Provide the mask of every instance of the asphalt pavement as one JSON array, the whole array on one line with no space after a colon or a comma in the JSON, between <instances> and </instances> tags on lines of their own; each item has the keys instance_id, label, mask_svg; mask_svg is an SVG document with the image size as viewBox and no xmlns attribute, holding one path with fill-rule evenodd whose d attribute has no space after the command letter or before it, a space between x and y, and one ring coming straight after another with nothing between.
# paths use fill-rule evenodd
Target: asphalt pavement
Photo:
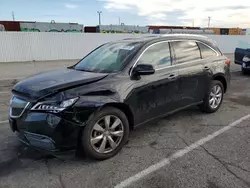
<instances>
[{"instance_id":1,"label":"asphalt pavement","mask_svg":"<svg viewBox=\"0 0 250 188\"><path fill-rule=\"evenodd\" d=\"M34 188L72 188L100 188L113 187L122 188L121 182L125 181L129 178L136 179L135 175L143 171L147 172L141 176L138 180L131 183L126 187L133 188L190 188L225 188L250 187L250 119L239 121L240 118L250 114L250 76L245 76L235 69L233 70L231 86L225 96L224 101L219 111L213 114L208 114L200 112L198 108L193 107L164 118L157 122L138 127L130 135L129 141L118 155L110 159L103 161L94 161L84 158L69 156L53 157L36 151L26 147L20 143L5 121L8 115L8 107L10 96L11 83L0 86L0 184L0 188ZM164 159L172 158L173 155L177 157L154 171L147 171L150 167L158 164ZM194 143L205 138L210 138L207 142L197 146L186 152L181 155L179 151L186 151ZM228 129L215 137L209 136L218 131L231 124L232 122L236 122L234 126Z\"/></svg>"}]
</instances>

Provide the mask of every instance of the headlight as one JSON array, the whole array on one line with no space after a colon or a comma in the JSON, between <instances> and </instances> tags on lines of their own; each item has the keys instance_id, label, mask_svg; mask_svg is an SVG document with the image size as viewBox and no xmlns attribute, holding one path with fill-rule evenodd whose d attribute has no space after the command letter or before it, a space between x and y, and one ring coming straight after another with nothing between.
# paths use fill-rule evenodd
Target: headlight
<instances>
[{"instance_id":1,"label":"headlight","mask_svg":"<svg viewBox=\"0 0 250 188\"><path fill-rule=\"evenodd\" d=\"M59 103L54 101L50 101L40 102L35 105L31 108L31 110L40 111L47 111L51 112L56 113L60 112L73 105L79 98L80 97L75 97L77 98L68 99L63 101Z\"/></svg>"},{"instance_id":2,"label":"headlight","mask_svg":"<svg viewBox=\"0 0 250 188\"><path fill-rule=\"evenodd\" d=\"M250 58L246 56L243 57L243 62L249 62L250 60Z\"/></svg>"},{"instance_id":3,"label":"headlight","mask_svg":"<svg viewBox=\"0 0 250 188\"><path fill-rule=\"evenodd\" d=\"M66 108L73 105L78 99L78 96L77 98L69 99L62 102L61 101L60 107L62 108Z\"/></svg>"}]
</instances>

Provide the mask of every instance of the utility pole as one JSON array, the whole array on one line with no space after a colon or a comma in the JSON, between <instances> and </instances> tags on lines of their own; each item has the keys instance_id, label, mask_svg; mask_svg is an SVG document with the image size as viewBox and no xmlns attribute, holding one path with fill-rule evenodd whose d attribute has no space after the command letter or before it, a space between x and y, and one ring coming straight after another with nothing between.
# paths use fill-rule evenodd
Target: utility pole
<instances>
[{"instance_id":1,"label":"utility pole","mask_svg":"<svg viewBox=\"0 0 250 188\"><path fill-rule=\"evenodd\" d=\"M209 15L208 20L208 28L210 28L210 24L211 18Z\"/></svg>"},{"instance_id":2,"label":"utility pole","mask_svg":"<svg viewBox=\"0 0 250 188\"><path fill-rule=\"evenodd\" d=\"M97 12L99 16L99 28L101 25L101 17L102 11L97 11Z\"/></svg>"},{"instance_id":3,"label":"utility pole","mask_svg":"<svg viewBox=\"0 0 250 188\"><path fill-rule=\"evenodd\" d=\"M12 10L12 16L14 22L15 20L15 16L13 11Z\"/></svg>"},{"instance_id":4,"label":"utility pole","mask_svg":"<svg viewBox=\"0 0 250 188\"><path fill-rule=\"evenodd\" d=\"M119 21L119 25L121 25L120 21L120 17L118 17Z\"/></svg>"}]
</instances>

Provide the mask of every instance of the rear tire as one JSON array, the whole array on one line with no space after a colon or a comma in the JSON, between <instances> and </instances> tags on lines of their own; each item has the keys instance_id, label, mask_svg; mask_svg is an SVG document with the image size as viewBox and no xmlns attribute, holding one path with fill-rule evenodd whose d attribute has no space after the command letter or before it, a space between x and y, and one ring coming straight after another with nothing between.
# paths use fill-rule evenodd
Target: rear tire
<instances>
[{"instance_id":1,"label":"rear tire","mask_svg":"<svg viewBox=\"0 0 250 188\"><path fill-rule=\"evenodd\" d=\"M128 120L125 114L120 110L116 108L110 107L106 107L96 112L90 118L87 122L81 135L81 144L84 154L89 157L95 159L100 160L104 160L112 157L117 154L128 141L129 131L129 125Z\"/></svg>"},{"instance_id":2,"label":"rear tire","mask_svg":"<svg viewBox=\"0 0 250 188\"><path fill-rule=\"evenodd\" d=\"M223 85L220 81L216 80L213 80L211 86L211 87L208 93L206 94L202 104L198 107L203 111L209 113L213 113L217 111L220 107L221 104L223 100L224 94L224 89Z\"/></svg>"}]
</instances>

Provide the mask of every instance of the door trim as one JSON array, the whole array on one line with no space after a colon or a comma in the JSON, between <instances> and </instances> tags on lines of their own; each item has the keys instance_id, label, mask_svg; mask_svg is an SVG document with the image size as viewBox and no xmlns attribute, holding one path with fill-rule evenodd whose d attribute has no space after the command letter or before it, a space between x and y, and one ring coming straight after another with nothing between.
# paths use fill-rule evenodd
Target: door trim
<instances>
[{"instance_id":1,"label":"door trim","mask_svg":"<svg viewBox=\"0 0 250 188\"><path fill-rule=\"evenodd\" d=\"M142 55L151 47L157 44L164 43L168 42L169 44L170 53L172 64L171 66L168 66L156 69L154 70L156 71L164 69L171 67L185 64L189 64L193 62L203 60L203 58L199 59L198 60L190 61L184 63L178 64L173 64L173 55L176 55L174 54L173 53L174 50L170 43L172 42L181 41L193 41L197 43L197 42L201 43L205 45L215 52L216 52L217 55L215 57L221 56L220 55L215 49L203 42L198 40L181 39L177 40L179 39L175 40L166 40L157 42L150 45L145 49L143 51L140 55L136 60L129 72L129 76L132 76L132 73L134 68L137 64ZM204 59L208 59L206 58L204 58ZM199 48L198 44L197 45Z\"/></svg>"}]
</instances>

